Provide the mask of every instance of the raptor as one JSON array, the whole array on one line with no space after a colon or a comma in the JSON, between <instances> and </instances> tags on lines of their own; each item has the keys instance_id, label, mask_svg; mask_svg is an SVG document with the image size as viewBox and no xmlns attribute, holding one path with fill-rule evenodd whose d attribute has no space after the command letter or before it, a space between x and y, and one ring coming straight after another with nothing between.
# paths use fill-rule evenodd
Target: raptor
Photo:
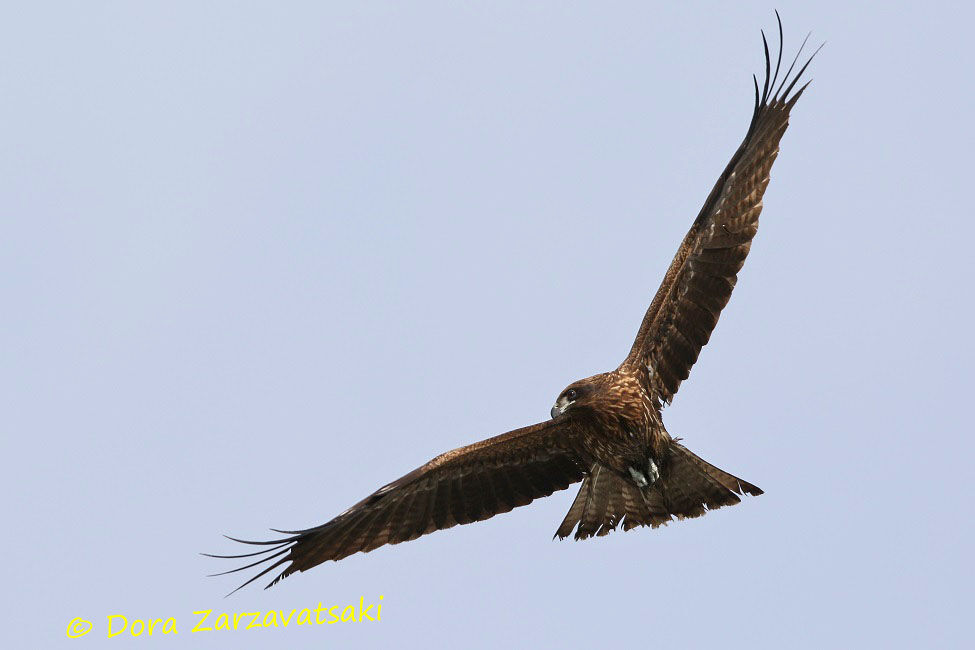
<instances>
[{"instance_id":1,"label":"raptor","mask_svg":"<svg viewBox=\"0 0 975 650\"><path fill-rule=\"evenodd\" d=\"M412 540L431 532L490 518L581 481L580 488L555 536L580 539L605 535L616 528L657 527L673 520L701 516L710 510L739 503L741 494L760 495L763 490L699 458L666 430L661 417L662 406L671 402L708 340L732 292L758 226L764 192L792 109L809 83L797 85L817 50L795 71L808 36L782 77L782 24L778 21L779 46L774 68L764 33L765 76L761 86L754 75L755 106L747 134L714 186L675 255L647 311L629 353L616 369L571 383L557 396L550 419L441 454L422 466L384 486L324 524L300 531L277 531L285 536L271 541L235 541L260 547L256 552L212 557L254 559L228 573L265 565L242 586L276 570L269 587L287 576L355 553Z\"/></svg>"}]
</instances>

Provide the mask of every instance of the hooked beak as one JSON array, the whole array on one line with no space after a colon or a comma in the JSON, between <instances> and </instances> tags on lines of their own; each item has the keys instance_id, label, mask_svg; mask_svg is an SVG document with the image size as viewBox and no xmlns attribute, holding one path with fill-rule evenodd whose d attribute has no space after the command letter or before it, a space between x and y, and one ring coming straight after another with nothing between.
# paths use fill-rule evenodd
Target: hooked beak
<instances>
[{"instance_id":1,"label":"hooked beak","mask_svg":"<svg viewBox=\"0 0 975 650\"><path fill-rule=\"evenodd\" d=\"M550 412L552 419L564 413L575 401L567 401L561 398L552 408Z\"/></svg>"}]
</instances>

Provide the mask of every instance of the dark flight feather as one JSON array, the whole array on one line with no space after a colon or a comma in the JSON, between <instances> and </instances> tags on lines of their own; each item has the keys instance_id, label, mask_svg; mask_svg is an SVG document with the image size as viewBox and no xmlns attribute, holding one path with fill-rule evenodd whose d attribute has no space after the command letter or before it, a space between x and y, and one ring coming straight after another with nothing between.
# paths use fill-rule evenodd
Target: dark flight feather
<instances>
[{"instance_id":1,"label":"dark flight feather","mask_svg":"<svg viewBox=\"0 0 975 650\"><path fill-rule=\"evenodd\" d=\"M297 531L283 531L287 536L271 541L234 540L242 543L269 546L266 550L240 555L206 555L232 559L268 554L265 558L219 575L247 569L266 561L284 556L275 566L291 562L267 587L292 574L330 560L338 560L359 551L368 552L386 543L397 544L434 531L489 518L553 493L581 480L585 473L577 450L582 432L570 419L556 419L520 429L445 453L375 492L324 525Z\"/></svg>"},{"instance_id":2,"label":"dark flight feather","mask_svg":"<svg viewBox=\"0 0 975 650\"><path fill-rule=\"evenodd\" d=\"M782 57L782 26L779 18L779 50L773 74L767 41L762 33L765 58L765 77L761 93L756 78L753 116L745 138L719 178L682 243L647 311L631 350L624 363L640 373L647 386L660 401L669 403L689 374L702 348L708 341L720 314L729 299L757 229L763 194L769 181L769 172L779 150L779 142L788 125L790 111L805 89L806 84L789 96L818 50L812 54L794 77L790 77L802 50L802 46L775 91Z\"/></svg>"}]
</instances>

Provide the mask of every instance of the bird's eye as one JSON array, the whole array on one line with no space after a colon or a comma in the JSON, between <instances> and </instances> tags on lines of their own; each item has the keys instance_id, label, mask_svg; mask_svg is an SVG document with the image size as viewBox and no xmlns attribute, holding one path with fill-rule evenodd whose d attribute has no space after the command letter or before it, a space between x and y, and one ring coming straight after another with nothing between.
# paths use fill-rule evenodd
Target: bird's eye
<instances>
[{"instance_id":1,"label":"bird's eye","mask_svg":"<svg viewBox=\"0 0 975 650\"><path fill-rule=\"evenodd\" d=\"M574 389L570 389L570 390L566 392L566 398L570 401L574 401L577 397L577 391Z\"/></svg>"}]
</instances>

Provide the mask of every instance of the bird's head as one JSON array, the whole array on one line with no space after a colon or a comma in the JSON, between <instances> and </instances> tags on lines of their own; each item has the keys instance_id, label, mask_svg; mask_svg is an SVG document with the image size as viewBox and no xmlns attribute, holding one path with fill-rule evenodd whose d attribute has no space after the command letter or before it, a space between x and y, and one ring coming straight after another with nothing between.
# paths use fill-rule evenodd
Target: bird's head
<instances>
[{"instance_id":1,"label":"bird's head","mask_svg":"<svg viewBox=\"0 0 975 650\"><path fill-rule=\"evenodd\" d=\"M550 412L553 419L568 412L584 408L592 404L593 400L598 393L605 377L605 373L574 382L565 388L560 394Z\"/></svg>"}]
</instances>

